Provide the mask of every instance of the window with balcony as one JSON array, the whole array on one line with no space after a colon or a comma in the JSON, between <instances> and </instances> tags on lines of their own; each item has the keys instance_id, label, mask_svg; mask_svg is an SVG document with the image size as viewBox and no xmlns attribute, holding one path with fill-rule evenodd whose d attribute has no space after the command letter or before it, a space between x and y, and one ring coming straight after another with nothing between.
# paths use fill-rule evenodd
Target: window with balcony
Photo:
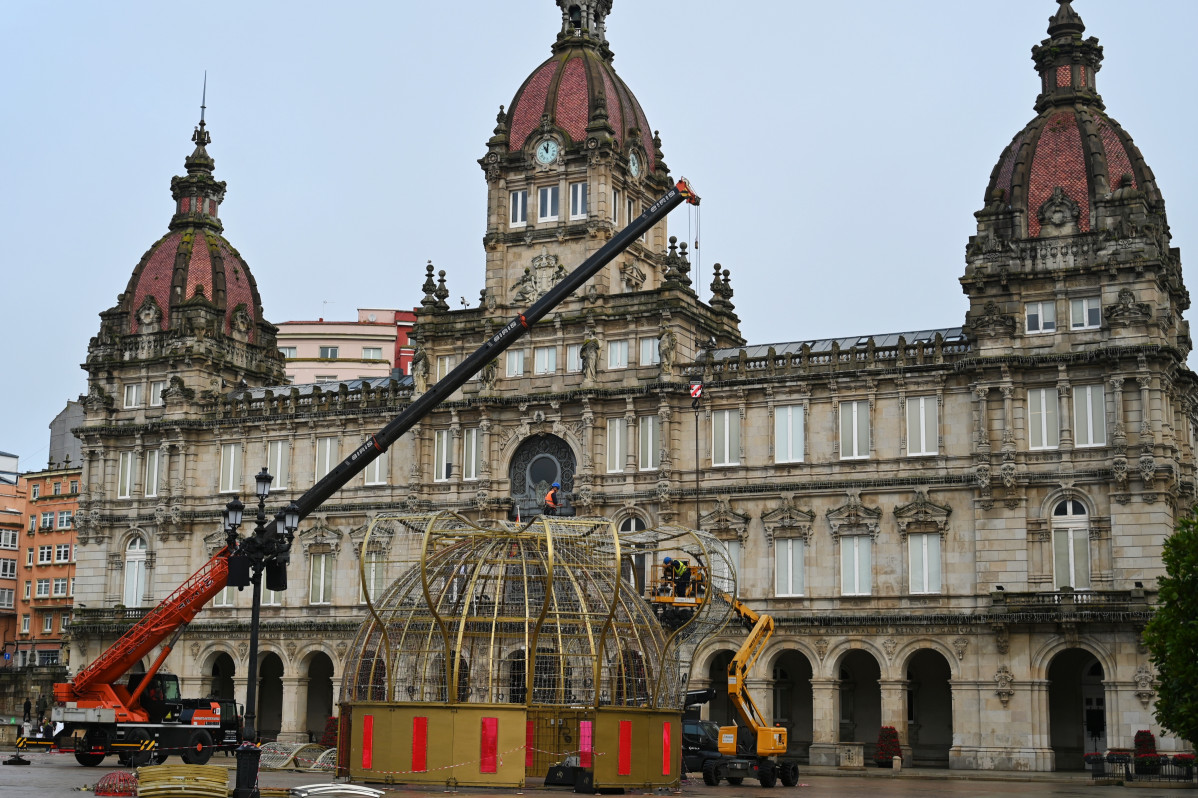
<instances>
[{"instance_id":1,"label":"window with balcony","mask_svg":"<svg viewBox=\"0 0 1198 798\"><path fill-rule=\"evenodd\" d=\"M1070 587L1076 590L1090 589L1090 534L1087 510L1081 501L1064 499L1055 506L1051 520L1052 528L1054 581L1056 588Z\"/></svg>"},{"instance_id":2,"label":"window with balcony","mask_svg":"<svg viewBox=\"0 0 1198 798\"><path fill-rule=\"evenodd\" d=\"M146 564L147 544L145 538L135 534L129 541L126 547L124 566L124 579L123 602L126 607L134 608L141 607L146 588Z\"/></svg>"}]
</instances>

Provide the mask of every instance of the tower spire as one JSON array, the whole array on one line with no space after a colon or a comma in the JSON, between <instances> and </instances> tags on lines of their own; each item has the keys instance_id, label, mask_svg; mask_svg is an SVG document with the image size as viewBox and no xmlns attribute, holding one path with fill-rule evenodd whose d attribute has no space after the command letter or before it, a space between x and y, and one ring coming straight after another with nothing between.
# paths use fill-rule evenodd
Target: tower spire
<instances>
[{"instance_id":1,"label":"tower spire","mask_svg":"<svg viewBox=\"0 0 1198 798\"><path fill-rule=\"evenodd\" d=\"M193 133L192 139L197 145L197 151L205 147L211 140L210 134L206 130L205 116L206 108L206 69L204 72L200 121Z\"/></svg>"},{"instance_id":2,"label":"tower spire","mask_svg":"<svg viewBox=\"0 0 1198 798\"><path fill-rule=\"evenodd\" d=\"M1053 105L1066 106L1080 101L1103 109L1103 103L1096 90L1095 76L1101 67L1103 49L1094 36L1083 40L1085 26L1081 17L1072 6L1071 0L1056 0L1059 5L1057 12L1049 18L1048 37L1032 49L1032 56L1042 80L1041 91L1034 108L1039 112Z\"/></svg>"}]
</instances>

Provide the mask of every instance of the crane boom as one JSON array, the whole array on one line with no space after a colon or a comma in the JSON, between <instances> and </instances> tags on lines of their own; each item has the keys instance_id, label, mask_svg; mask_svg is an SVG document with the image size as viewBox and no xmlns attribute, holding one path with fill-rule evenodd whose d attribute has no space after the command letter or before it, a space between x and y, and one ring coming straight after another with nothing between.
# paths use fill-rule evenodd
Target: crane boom
<instances>
[{"instance_id":1,"label":"crane boom","mask_svg":"<svg viewBox=\"0 0 1198 798\"><path fill-rule=\"evenodd\" d=\"M372 436L297 500L301 520L311 513L468 380L520 338L538 321L682 202L699 205L699 198L684 178L524 312L516 316L458 366L419 397L376 434ZM94 661L79 671L71 683L55 684L54 693L57 702L93 703L117 707L129 716L140 692L133 695L111 689L117 680L158 645L175 635L228 583L228 548L222 549L196 573L132 627ZM160 667L169 647L155 660L154 669ZM278 531L282 533L281 512Z\"/></svg>"}]
</instances>

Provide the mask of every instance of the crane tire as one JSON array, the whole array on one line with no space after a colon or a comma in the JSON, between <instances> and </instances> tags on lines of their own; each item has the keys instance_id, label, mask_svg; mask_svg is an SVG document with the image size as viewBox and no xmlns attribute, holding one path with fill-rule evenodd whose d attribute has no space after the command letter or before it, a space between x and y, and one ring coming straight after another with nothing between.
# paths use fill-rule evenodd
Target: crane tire
<instances>
[{"instance_id":1,"label":"crane tire","mask_svg":"<svg viewBox=\"0 0 1198 798\"><path fill-rule=\"evenodd\" d=\"M102 763L105 755L101 753L80 752L76 752L75 757L78 763L83 766L90 767L95 767Z\"/></svg>"},{"instance_id":2,"label":"crane tire","mask_svg":"<svg viewBox=\"0 0 1198 798\"><path fill-rule=\"evenodd\" d=\"M135 768L145 766L149 764L154 754L154 750L146 749L131 750L119 757L123 764L127 762L127 766ZM127 740L140 743L148 742L150 738L149 734L143 730L139 729L135 729L129 733Z\"/></svg>"},{"instance_id":3,"label":"crane tire","mask_svg":"<svg viewBox=\"0 0 1198 798\"><path fill-rule=\"evenodd\" d=\"M187 746L180 757L186 764L195 765L203 765L207 763L213 754L213 741L209 732L203 729L199 729L192 734Z\"/></svg>"}]
</instances>

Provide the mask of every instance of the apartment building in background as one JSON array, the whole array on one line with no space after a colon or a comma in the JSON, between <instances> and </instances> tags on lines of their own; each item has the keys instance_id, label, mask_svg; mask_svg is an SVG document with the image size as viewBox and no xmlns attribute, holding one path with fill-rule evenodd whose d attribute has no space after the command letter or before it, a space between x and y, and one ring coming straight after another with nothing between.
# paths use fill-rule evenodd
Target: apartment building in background
<instances>
[{"instance_id":1,"label":"apartment building in background","mask_svg":"<svg viewBox=\"0 0 1198 798\"><path fill-rule=\"evenodd\" d=\"M395 368L402 374L408 373L412 357L408 337L416 318L414 311L388 309L364 308L358 310L357 321L326 321L323 317L313 321L287 321L279 324L277 336L279 348L284 357L287 376L294 384L325 383L391 377Z\"/></svg>"}]
</instances>

